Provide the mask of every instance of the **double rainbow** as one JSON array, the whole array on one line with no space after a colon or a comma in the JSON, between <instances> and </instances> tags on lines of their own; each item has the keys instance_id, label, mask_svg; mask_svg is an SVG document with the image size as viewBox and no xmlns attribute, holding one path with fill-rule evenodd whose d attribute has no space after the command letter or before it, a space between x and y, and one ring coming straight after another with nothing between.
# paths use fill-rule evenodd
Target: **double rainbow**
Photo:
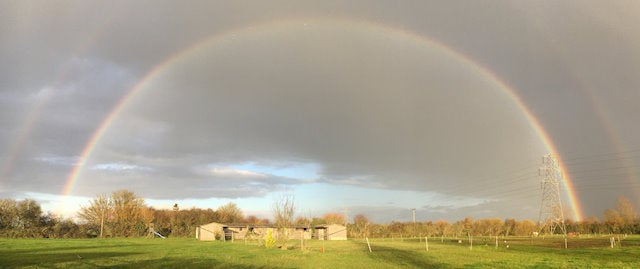
<instances>
[{"instance_id":1,"label":"double rainbow","mask_svg":"<svg viewBox=\"0 0 640 269\"><path fill-rule=\"evenodd\" d=\"M287 29L292 26L318 22L330 23L338 27L350 27L361 30L378 32L389 37L407 41L434 49L461 62L480 76L494 83L501 89L515 102L550 153L557 158L560 166L565 191L575 220L581 220L584 216L571 180L553 142L538 120L517 94L515 90L499 77L494 72L468 56L448 46L426 36L413 32L374 22L351 19L340 19L304 18L302 19L291 19L265 22L234 29L220 33L214 34L199 41L170 56L147 72L118 102L93 133L80 155L81 163L86 163L113 121L119 116L128 103L147 87L149 83L173 65L199 52L202 48L228 39L251 35L276 29ZM78 180L84 165L77 165L71 172L66 181L62 194L66 197L73 192L74 186Z\"/></svg>"}]
</instances>

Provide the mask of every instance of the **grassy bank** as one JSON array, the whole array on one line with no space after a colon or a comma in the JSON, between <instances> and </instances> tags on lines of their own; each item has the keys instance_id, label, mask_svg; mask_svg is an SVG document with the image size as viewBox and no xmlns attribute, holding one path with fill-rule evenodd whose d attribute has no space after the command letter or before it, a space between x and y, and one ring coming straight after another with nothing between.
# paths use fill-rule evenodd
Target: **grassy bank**
<instances>
[{"instance_id":1,"label":"grassy bank","mask_svg":"<svg viewBox=\"0 0 640 269\"><path fill-rule=\"evenodd\" d=\"M371 239L371 253L365 240L331 241L305 241L305 250L300 250L299 242L290 241L288 250L266 249L257 242L204 242L191 239L0 239L0 268L96 268L100 267L123 268L459 268L463 267L484 268L640 268L640 237L629 237L622 240L622 246L610 247L609 237L568 238L568 248L564 249L564 238L548 238L544 239L516 238L500 239L496 248L495 238L474 238L472 249L466 239L459 244L457 240L434 238L429 239L429 251L425 240Z\"/></svg>"}]
</instances>

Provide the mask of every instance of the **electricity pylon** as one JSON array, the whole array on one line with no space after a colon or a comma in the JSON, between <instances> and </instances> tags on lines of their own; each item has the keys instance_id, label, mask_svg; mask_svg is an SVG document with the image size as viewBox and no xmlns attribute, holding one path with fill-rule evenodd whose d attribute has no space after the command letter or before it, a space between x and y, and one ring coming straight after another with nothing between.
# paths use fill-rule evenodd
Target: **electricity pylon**
<instances>
[{"instance_id":1,"label":"electricity pylon","mask_svg":"<svg viewBox=\"0 0 640 269\"><path fill-rule=\"evenodd\" d=\"M566 235L566 226L565 226L561 200L560 198L559 181L562 177L558 162L555 158L550 155L543 156L543 165L540 169L539 172L542 179L541 183L542 195L541 206L539 218L539 232L545 234L554 234L558 229L561 234Z\"/></svg>"}]
</instances>

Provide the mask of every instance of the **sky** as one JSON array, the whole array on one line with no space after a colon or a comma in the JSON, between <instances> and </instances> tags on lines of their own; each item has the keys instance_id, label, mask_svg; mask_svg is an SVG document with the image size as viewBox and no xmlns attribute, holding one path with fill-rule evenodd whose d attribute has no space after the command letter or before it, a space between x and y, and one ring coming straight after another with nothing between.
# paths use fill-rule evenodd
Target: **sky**
<instances>
[{"instance_id":1,"label":"sky","mask_svg":"<svg viewBox=\"0 0 640 269\"><path fill-rule=\"evenodd\" d=\"M554 154L565 177L559 180L564 216L574 219L602 216L621 194L640 207L640 76L640 3L636 1L494 1L189 1L0 1L0 198L35 199L45 211L71 218L95 196L123 189L132 190L154 208L189 207L213 208L233 201L248 215L270 218L273 201L284 195L294 196L298 217L315 217L331 212L343 213L350 219L361 213L374 222L410 221L415 207L417 220L458 220L464 218L509 218L538 220L541 205L542 155Z\"/></svg>"}]
</instances>

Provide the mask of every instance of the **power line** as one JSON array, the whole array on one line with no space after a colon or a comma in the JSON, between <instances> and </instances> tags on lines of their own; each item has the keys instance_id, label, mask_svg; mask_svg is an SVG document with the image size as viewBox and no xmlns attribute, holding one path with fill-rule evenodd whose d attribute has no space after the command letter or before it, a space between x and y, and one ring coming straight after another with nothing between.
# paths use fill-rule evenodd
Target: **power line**
<instances>
[{"instance_id":1,"label":"power line","mask_svg":"<svg viewBox=\"0 0 640 269\"><path fill-rule=\"evenodd\" d=\"M475 198L482 197L489 199L510 199L514 197L521 199L527 199L539 195L534 184L526 184L541 176L536 173L536 166L525 165L512 169L506 169L501 172L486 176L468 179L452 185L452 181L443 181L431 186L434 191L446 195L439 199L434 199L435 203L447 203L454 202L461 197ZM640 160L640 148L631 150L580 156L563 159L563 165L572 178L574 192L593 189L636 189L640 187L632 182L601 183L596 177L609 177L630 176L634 175L634 169L640 169L640 163L634 160ZM559 193L560 183L564 182L558 171L558 193L557 197L560 197ZM543 190L543 200L545 195Z\"/></svg>"}]
</instances>

